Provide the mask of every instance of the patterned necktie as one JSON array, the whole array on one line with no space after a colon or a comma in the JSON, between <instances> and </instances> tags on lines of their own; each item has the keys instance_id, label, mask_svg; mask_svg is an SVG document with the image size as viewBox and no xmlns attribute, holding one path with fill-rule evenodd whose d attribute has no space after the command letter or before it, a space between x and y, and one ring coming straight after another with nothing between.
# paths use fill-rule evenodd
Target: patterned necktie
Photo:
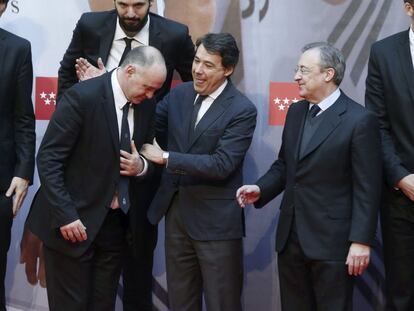
<instances>
[{"instance_id":1,"label":"patterned necktie","mask_svg":"<svg viewBox=\"0 0 414 311\"><path fill-rule=\"evenodd\" d=\"M130 153L131 151L131 143L129 126L128 121L128 115L130 104L129 102L123 106L123 113L121 127L120 149ZM122 210L126 215L130 207L129 194L129 177L121 175L119 180L118 189L118 199L119 205Z\"/></svg>"},{"instance_id":2,"label":"patterned necktie","mask_svg":"<svg viewBox=\"0 0 414 311\"><path fill-rule=\"evenodd\" d=\"M203 95L199 95L196 101L193 106L193 108L191 124L192 127L190 128L194 130L196 126L196 124L198 113L200 109L202 103L205 98L209 96Z\"/></svg>"},{"instance_id":3,"label":"patterned necktie","mask_svg":"<svg viewBox=\"0 0 414 311\"><path fill-rule=\"evenodd\" d=\"M311 119L313 119L318 114L321 109L317 104L314 104L311 108L308 113Z\"/></svg>"},{"instance_id":4,"label":"patterned necktie","mask_svg":"<svg viewBox=\"0 0 414 311\"><path fill-rule=\"evenodd\" d=\"M126 37L124 39L126 45L120 60L119 65L120 67L122 64L122 63L124 60L126 56L131 49L131 47L132 41L135 39L131 39Z\"/></svg>"}]
</instances>

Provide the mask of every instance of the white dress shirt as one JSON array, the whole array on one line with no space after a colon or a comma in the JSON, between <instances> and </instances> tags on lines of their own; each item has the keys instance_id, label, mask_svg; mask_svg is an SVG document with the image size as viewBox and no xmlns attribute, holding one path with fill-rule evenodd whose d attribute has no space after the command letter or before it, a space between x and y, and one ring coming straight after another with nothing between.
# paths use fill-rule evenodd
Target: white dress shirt
<instances>
[{"instance_id":1,"label":"white dress shirt","mask_svg":"<svg viewBox=\"0 0 414 311\"><path fill-rule=\"evenodd\" d=\"M413 67L414 65L414 31L412 27L410 27L409 34L410 49L412 62L413 62Z\"/></svg>"},{"instance_id":2,"label":"white dress shirt","mask_svg":"<svg viewBox=\"0 0 414 311\"><path fill-rule=\"evenodd\" d=\"M341 93L338 87L334 92L327 97L318 104L319 108L321 109L316 116L320 115L322 113L335 103L338 98L340 97ZM313 106L314 104L310 103L309 107L309 111Z\"/></svg>"},{"instance_id":3,"label":"white dress shirt","mask_svg":"<svg viewBox=\"0 0 414 311\"><path fill-rule=\"evenodd\" d=\"M222 93L228 82L227 78L215 91L207 96L203 101L200 107L195 124L196 126L198 123L211 106L216 98ZM197 95L194 102L195 104L195 102L199 96L200 95Z\"/></svg>"},{"instance_id":4,"label":"white dress shirt","mask_svg":"<svg viewBox=\"0 0 414 311\"><path fill-rule=\"evenodd\" d=\"M149 31L150 17L148 14L148 18L147 22L141 30L132 38L127 36L124 31L121 27L119 23L119 18L117 17L115 33L111 48L109 54L107 62L105 67L107 71L110 71L118 67L118 66L126 45L124 38L127 37L134 40L131 43L131 49L142 45L149 46Z\"/></svg>"},{"instance_id":5,"label":"white dress shirt","mask_svg":"<svg viewBox=\"0 0 414 311\"><path fill-rule=\"evenodd\" d=\"M112 92L113 90L115 108L117 121L118 125L119 135L119 139L121 134L122 119L123 113L123 107L127 104L128 100L125 96L120 86L117 76L117 69L112 72L111 78ZM128 122L131 139L133 135L134 123L134 111L131 104L128 113ZM140 156L143 161L144 166L142 172L138 173L137 176L142 176L147 172L148 168L148 164L145 158Z\"/></svg>"}]
</instances>

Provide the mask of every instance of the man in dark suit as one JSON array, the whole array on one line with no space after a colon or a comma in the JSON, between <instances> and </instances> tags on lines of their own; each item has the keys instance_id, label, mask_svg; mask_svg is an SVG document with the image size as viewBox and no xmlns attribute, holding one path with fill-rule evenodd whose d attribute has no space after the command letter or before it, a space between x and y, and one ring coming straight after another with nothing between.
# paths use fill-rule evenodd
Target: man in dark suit
<instances>
[{"instance_id":1,"label":"man in dark suit","mask_svg":"<svg viewBox=\"0 0 414 311\"><path fill-rule=\"evenodd\" d=\"M282 137L282 145L277 159L266 174L259 179L255 185L245 185L236 192L241 207L253 202L258 209L285 190L281 206L276 239L282 309L295 311L308 310L344 311L352 309L353 276L360 275L368 265L370 257L370 246L374 238L377 221L377 209L380 202L381 159L379 133L376 117L346 96L339 88L345 69L345 61L340 51L326 43L313 43L304 47L296 69L295 79L299 86L299 93L304 100L290 105Z\"/></svg>"},{"instance_id":2,"label":"man in dark suit","mask_svg":"<svg viewBox=\"0 0 414 311\"><path fill-rule=\"evenodd\" d=\"M166 166L163 173L161 184L148 211L148 216L151 223L156 224L166 214L165 242L168 292L170 307L173 311L201 310L203 290L207 310L241 310L241 295L243 280L243 261L242 238L244 231L244 216L234 198L234 192L242 183L242 163L251 142L256 123L256 107L233 86L230 77L234 70L238 60L239 52L234 38L229 34L208 34L197 41L197 48L192 68L194 83L185 83L175 88L157 105L156 124L157 138L161 144L168 140L168 145L165 152L155 143L151 145L145 144L141 153L149 160Z\"/></svg>"},{"instance_id":3,"label":"man in dark suit","mask_svg":"<svg viewBox=\"0 0 414 311\"><path fill-rule=\"evenodd\" d=\"M21 207L27 193L28 187L32 182L34 169L35 137L35 120L31 98L33 74L30 42L0 28L0 132L0 310L5 310L5 294L4 281L6 270L7 254L10 244L12 220ZM9 0L0 0L0 17L6 8Z\"/></svg>"},{"instance_id":4,"label":"man in dark suit","mask_svg":"<svg viewBox=\"0 0 414 311\"><path fill-rule=\"evenodd\" d=\"M93 76L99 75L118 66L124 50L127 45L126 39L131 40L132 48L141 45L148 45L153 46L160 50L166 62L167 70L167 77L165 83L156 93L157 102L164 97L170 89L174 71L177 70L183 81L191 81L191 64L194 54L194 46L189 35L188 27L184 25L149 12L152 0L114 0L115 10L103 12L84 13L78 22L73 34L72 40L61 62L58 80L58 96L62 95L66 89L81 80ZM82 71L82 64L86 65Z\"/></svg>"},{"instance_id":5,"label":"man in dark suit","mask_svg":"<svg viewBox=\"0 0 414 311\"><path fill-rule=\"evenodd\" d=\"M52 117L39 150L37 160L45 203L33 205L28 220L31 229L44 243L45 261L49 306L51 310L113 310L124 252L128 210L141 207L128 192L128 188L139 188L135 183L144 185L147 176L151 174L151 168L136 150L153 137L152 127L156 101L151 100L155 91L161 87L165 80L166 70L163 58L159 51L152 47L138 47L130 52L119 69L94 79L77 84L66 91Z\"/></svg>"},{"instance_id":6,"label":"man in dark suit","mask_svg":"<svg viewBox=\"0 0 414 311\"><path fill-rule=\"evenodd\" d=\"M381 220L384 249L384 258L386 277L387 310L396 310L403 311L414 310L414 174L414 125L412 116L414 115L414 90L413 86L414 76L413 62L414 58L414 0L405 0L404 5L407 15L411 17L412 24L410 29L396 34L373 44L370 55L366 85L366 107L374 112L379 120L381 136L385 178L384 193L384 202L381 212Z\"/></svg>"},{"instance_id":7,"label":"man in dark suit","mask_svg":"<svg viewBox=\"0 0 414 311\"><path fill-rule=\"evenodd\" d=\"M58 100L62 97L65 91L80 80L85 80L102 74L118 66L124 54L127 45L125 38L130 40L131 48L142 45L148 45L156 47L163 54L167 68L167 76L163 85L155 94L156 101L160 100L170 89L174 70L177 70L184 81L191 80L191 65L194 53L194 46L189 35L187 26L178 23L149 12L151 0L114 0L115 10L104 12L83 13L73 33L72 40L61 62L58 78ZM141 186L132 192L141 208L130 210L131 234L129 254L126 258L123 276L123 298L124 310L152 310L152 280L153 252L155 248L157 239L157 227L149 223L146 216L146 211L159 184L159 175L155 174L151 180L147 180L144 193ZM34 261L36 256L30 255L23 259L29 267L35 267ZM33 204L43 204L43 198L41 193L35 197ZM36 282L35 273L28 273L28 278L32 283ZM25 237L31 237L30 232L25 232Z\"/></svg>"}]
</instances>

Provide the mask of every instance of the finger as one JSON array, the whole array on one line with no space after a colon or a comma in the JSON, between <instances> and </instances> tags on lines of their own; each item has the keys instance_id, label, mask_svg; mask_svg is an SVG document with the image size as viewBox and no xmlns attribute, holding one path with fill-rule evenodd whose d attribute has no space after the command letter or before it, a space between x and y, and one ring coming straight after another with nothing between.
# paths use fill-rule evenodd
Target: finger
<instances>
[{"instance_id":1,"label":"finger","mask_svg":"<svg viewBox=\"0 0 414 311\"><path fill-rule=\"evenodd\" d=\"M14 183L11 183L11 184L7 191L6 192L6 197L8 197L12 196L13 192L14 193L16 186Z\"/></svg>"},{"instance_id":2,"label":"finger","mask_svg":"<svg viewBox=\"0 0 414 311\"><path fill-rule=\"evenodd\" d=\"M76 238L74 234L73 229L69 229L67 232L67 235L70 241L74 243L75 241L76 243Z\"/></svg>"},{"instance_id":3,"label":"finger","mask_svg":"<svg viewBox=\"0 0 414 311\"><path fill-rule=\"evenodd\" d=\"M98 67L100 70L105 70L105 67L101 57L99 57L97 61Z\"/></svg>"},{"instance_id":4,"label":"finger","mask_svg":"<svg viewBox=\"0 0 414 311\"><path fill-rule=\"evenodd\" d=\"M69 237L67 231L64 229L60 229L62 235L65 240L69 240Z\"/></svg>"},{"instance_id":5,"label":"finger","mask_svg":"<svg viewBox=\"0 0 414 311\"><path fill-rule=\"evenodd\" d=\"M76 240L76 241L81 242L83 241L82 236L78 227L74 227L72 231L73 231L73 234Z\"/></svg>"},{"instance_id":6,"label":"finger","mask_svg":"<svg viewBox=\"0 0 414 311\"><path fill-rule=\"evenodd\" d=\"M25 272L27 280L31 285L36 285L37 283L37 256L33 254L30 259L25 262Z\"/></svg>"},{"instance_id":7,"label":"finger","mask_svg":"<svg viewBox=\"0 0 414 311\"><path fill-rule=\"evenodd\" d=\"M138 154L138 152L133 139L132 141L131 139L131 153L134 154Z\"/></svg>"},{"instance_id":8,"label":"finger","mask_svg":"<svg viewBox=\"0 0 414 311\"><path fill-rule=\"evenodd\" d=\"M153 141L154 146L155 146L160 149L161 149L159 145L156 140L156 138L154 138Z\"/></svg>"},{"instance_id":9,"label":"finger","mask_svg":"<svg viewBox=\"0 0 414 311\"><path fill-rule=\"evenodd\" d=\"M82 227L80 230L82 241L86 241L87 239L86 227Z\"/></svg>"},{"instance_id":10,"label":"finger","mask_svg":"<svg viewBox=\"0 0 414 311\"><path fill-rule=\"evenodd\" d=\"M130 159L132 156L132 154L127 152L128 151L120 150L121 160L124 158L125 159Z\"/></svg>"}]
</instances>

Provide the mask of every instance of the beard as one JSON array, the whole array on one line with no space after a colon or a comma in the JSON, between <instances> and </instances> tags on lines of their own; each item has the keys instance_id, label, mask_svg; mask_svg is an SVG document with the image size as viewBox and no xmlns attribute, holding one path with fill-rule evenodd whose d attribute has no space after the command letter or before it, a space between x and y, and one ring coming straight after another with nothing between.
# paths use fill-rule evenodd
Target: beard
<instances>
[{"instance_id":1,"label":"beard","mask_svg":"<svg viewBox=\"0 0 414 311\"><path fill-rule=\"evenodd\" d=\"M136 18L134 19L122 17L118 14L120 26L125 32L132 33L137 33L144 27L148 20L149 10L150 12L150 7L148 7L148 9L143 19Z\"/></svg>"}]
</instances>

